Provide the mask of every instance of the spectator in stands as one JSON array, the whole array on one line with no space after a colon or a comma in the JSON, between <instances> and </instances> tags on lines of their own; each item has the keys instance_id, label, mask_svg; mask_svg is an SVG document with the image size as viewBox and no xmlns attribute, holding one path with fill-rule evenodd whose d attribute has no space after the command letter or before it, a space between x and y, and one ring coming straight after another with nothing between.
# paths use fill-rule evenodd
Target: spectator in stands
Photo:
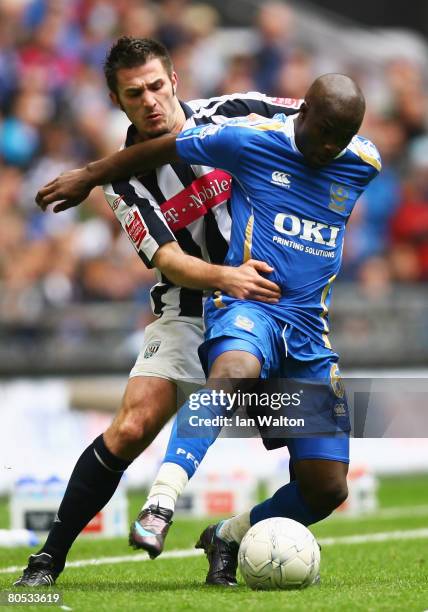
<instances>
[{"instance_id":1,"label":"spectator in stands","mask_svg":"<svg viewBox=\"0 0 428 612\"><path fill-rule=\"evenodd\" d=\"M409 170L403 190L403 195L398 209L392 221L392 229L393 247L391 255L395 278L400 281L413 282L428 280L428 137L426 135L414 140L409 150Z\"/></svg>"},{"instance_id":2,"label":"spectator in stands","mask_svg":"<svg viewBox=\"0 0 428 612\"><path fill-rule=\"evenodd\" d=\"M377 270L381 275L379 286L384 285L385 273L384 268L388 268L388 262L381 263L382 258L386 257L390 242L390 228L391 220L399 204L401 185L401 155L405 141L405 133L403 128L396 118L382 117L372 114L366 125L366 132L378 146L383 162L382 171L368 188L356 207L349 223L349 233L346 241L344 253L344 276L351 279L367 280L371 283ZM371 259L373 259L373 269L371 269Z\"/></svg>"},{"instance_id":3,"label":"spectator in stands","mask_svg":"<svg viewBox=\"0 0 428 612\"><path fill-rule=\"evenodd\" d=\"M256 20L256 28L259 38L259 47L255 54L256 64L255 80L259 90L271 93L275 93L279 73L285 62L289 50L290 42L290 35L293 24L293 16L292 9L288 6L280 2L266 2L261 5Z\"/></svg>"}]
</instances>

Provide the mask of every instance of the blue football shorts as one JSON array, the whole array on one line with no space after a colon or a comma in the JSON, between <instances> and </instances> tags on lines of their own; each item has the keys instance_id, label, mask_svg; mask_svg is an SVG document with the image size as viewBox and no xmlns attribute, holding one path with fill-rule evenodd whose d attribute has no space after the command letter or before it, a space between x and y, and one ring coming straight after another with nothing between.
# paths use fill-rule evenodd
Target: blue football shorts
<instances>
[{"instance_id":1,"label":"blue football shorts","mask_svg":"<svg viewBox=\"0 0 428 612\"><path fill-rule=\"evenodd\" d=\"M328 348L310 338L295 327L270 315L259 303L239 300L229 301L227 307L217 308L213 299L208 299L205 308L205 342L198 348L201 362L207 375L216 358L224 352L234 350L250 352L259 359L261 366L261 388L268 383L276 384L275 379L280 379L280 384L292 384L294 389L299 388L305 396L298 413L305 418L305 429L293 429L284 437L278 438L258 427L267 450L287 445L292 463L302 459L324 459L349 463L349 438L350 424L347 400L338 366L338 355Z\"/></svg>"}]
</instances>

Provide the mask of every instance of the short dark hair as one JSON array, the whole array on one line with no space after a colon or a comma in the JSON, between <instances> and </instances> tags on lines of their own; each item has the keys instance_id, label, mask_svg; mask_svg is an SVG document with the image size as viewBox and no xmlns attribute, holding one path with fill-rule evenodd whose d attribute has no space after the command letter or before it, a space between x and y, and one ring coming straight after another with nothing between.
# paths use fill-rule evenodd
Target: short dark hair
<instances>
[{"instance_id":1,"label":"short dark hair","mask_svg":"<svg viewBox=\"0 0 428 612\"><path fill-rule=\"evenodd\" d=\"M158 58L162 63L169 77L172 77L173 68L171 58L165 46L156 40L143 38L135 38L123 36L117 40L111 48L104 64L104 74L109 88L112 92L117 93L117 71L122 68L131 68L145 64L150 59Z\"/></svg>"}]
</instances>

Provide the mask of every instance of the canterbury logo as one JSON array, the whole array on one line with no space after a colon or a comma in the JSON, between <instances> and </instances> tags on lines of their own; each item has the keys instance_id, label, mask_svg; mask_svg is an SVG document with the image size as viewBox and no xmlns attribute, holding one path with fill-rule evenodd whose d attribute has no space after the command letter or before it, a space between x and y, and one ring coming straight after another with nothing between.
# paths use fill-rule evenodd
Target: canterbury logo
<instances>
[{"instance_id":1,"label":"canterbury logo","mask_svg":"<svg viewBox=\"0 0 428 612\"><path fill-rule=\"evenodd\" d=\"M272 177L271 182L274 184L288 188L290 185L290 180L291 176L290 174L278 171L276 171L272 173Z\"/></svg>"}]
</instances>

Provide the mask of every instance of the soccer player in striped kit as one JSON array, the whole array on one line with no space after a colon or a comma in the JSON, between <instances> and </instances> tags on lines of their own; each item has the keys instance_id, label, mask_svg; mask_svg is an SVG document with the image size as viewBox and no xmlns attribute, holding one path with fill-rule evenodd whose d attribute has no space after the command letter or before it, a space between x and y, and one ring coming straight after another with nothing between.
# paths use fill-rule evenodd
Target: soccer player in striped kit
<instances>
[{"instance_id":1,"label":"soccer player in striped kit","mask_svg":"<svg viewBox=\"0 0 428 612\"><path fill-rule=\"evenodd\" d=\"M126 468L146 448L177 409L177 387L187 392L192 389L185 381L205 379L196 351L203 340L203 289L219 289L238 298L260 299L274 304L279 298L278 286L261 275L273 270L263 262L250 261L239 267L222 266L228 247L231 223L229 210L230 178L227 173L209 167L176 162L146 174L115 180L104 186L106 198L141 259L147 266L156 268L158 283L151 290L152 311L159 318L146 328L144 345L132 370L121 406L111 426L83 452L74 469L54 524L42 549L30 557L28 566L15 585L32 587L53 584L63 569L68 552L77 535L113 495ZM300 102L295 100L276 100L259 93L239 94L183 103L176 97L177 79L166 49L156 41L123 37L112 48L105 64L105 74L112 101L126 113L132 124L128 131L125 148L132 149L132 144L209 122L221 123L228 118L254 112L269 117L278 112L296 113ZM158 494L156 488L165 478L176 485L175 498L187 483L187 475L178 465L164 464L146 505L137 519L148 536L130 543L147 550L154 556L162 550L163 541L171 521L175 500ZM62 210L82 201L91 188L90 182L84 185L84 172L73 171L40 191L38 199L42 209L55 200L67 199L55 209ZM67 186L72 189L71 199L66 196ZM78 198L72 185L80 187Z\"/></svg>"}]
</instances>

